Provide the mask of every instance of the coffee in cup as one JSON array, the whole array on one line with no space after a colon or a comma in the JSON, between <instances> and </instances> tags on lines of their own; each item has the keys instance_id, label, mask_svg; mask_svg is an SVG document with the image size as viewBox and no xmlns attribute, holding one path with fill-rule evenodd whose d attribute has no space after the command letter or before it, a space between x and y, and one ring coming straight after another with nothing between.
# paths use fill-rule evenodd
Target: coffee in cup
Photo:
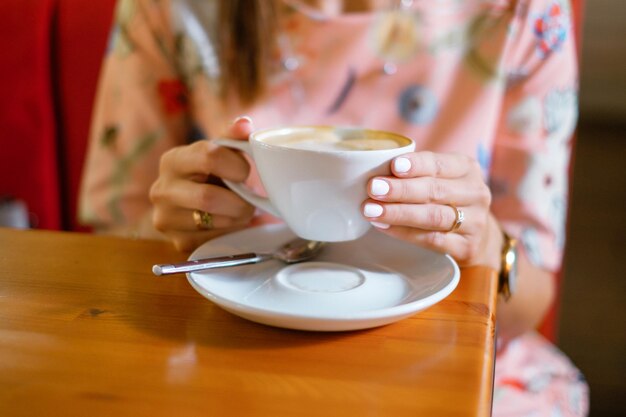
<instances>
[{"instance_id":1,"label":"coffee in cup","mask_svg":"<svg viewBox=\"0 0 626 417\"><path fill-rule=\"evenodd\" d=\"M326 130L319 131L302 131L287 133L282 135L266 137L263 142L268 144L296 149L300 149L318 151L361 151L391 149L401 147L404 143L394 138L380 137L362 137L353 133L350 138L341 136L340 131Z\"/></svg>"}]
</instances>

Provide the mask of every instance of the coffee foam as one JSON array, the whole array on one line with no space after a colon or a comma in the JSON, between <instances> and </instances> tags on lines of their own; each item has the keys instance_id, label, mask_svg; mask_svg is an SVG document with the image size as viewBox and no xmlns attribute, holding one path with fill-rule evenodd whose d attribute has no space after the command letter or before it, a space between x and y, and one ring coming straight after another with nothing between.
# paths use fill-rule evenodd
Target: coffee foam
<instances>
[{"instance_id":1,"label":"coffee foam","mask_svg":"<svg viewBox=\"0 0 626 417\"><path fill-rule=\"evenodd\" d=\"M390 139L381 138L379 139L352 139L344 140L338 143L337 142L337 146L345 149L354 150L377 150L392 149L400 147L400 145L396 140Z\"/></svg>"},{"instance_id":2,"label":"coffee foam","mask_svg":"<svg viewBox=\"0 0 626 417\"><path fill-rule=\"evenodd\" d=\"M335 132L323 130L317 131L294 132L289 134L263 139L265 143L289 148L310 150L331 151L357 151L378 150L393 149L402 146L398 141L388 138L351 138L345 139Z\"/></svg>"}]
</instances>

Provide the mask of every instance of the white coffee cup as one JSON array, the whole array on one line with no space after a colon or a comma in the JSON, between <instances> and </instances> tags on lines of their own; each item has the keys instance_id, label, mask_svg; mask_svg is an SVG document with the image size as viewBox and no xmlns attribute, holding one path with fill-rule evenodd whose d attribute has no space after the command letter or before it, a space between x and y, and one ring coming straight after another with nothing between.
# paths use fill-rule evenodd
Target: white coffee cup
<instances>
[{"instance_id":1,"label":"white coffee cup","mask_svg":"<svg viewBox=\"0 0 626 417\"><path fill-rule=\"evenodd\" d=\"M396 133L356 128L313 126L300 126L262 130L252 133L248 141L225 139L214 139L215 144L244 151L254 160L262 183L269 198L259 196L242 184L224 180L228 187L252 204L284 220L294 233L305 239L332 242L354 240L365 234L371 226L361 213L361 204L367 197L366 184L371 177L390 175L390 159L415 150L415 143L410 139ZM385 149L370 149L379 147Z\"/></svg>"}]
</instances>

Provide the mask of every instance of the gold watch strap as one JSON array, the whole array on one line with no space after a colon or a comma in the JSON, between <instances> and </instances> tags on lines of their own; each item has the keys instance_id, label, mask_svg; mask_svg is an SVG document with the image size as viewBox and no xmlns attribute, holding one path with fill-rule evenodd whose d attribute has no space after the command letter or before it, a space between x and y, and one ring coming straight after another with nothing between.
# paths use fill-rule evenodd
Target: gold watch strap
<instances>
[{"instance_id":1,"label":"gold watch strap","mask_svg":"<svg viewBox=\"0 0 626 417\"><path fill-rule=\"evenodd\" d=\"M501 266L499 275L498 290L500 294L502 294L505 300L509 300L515 289L516 270L517 264L517 240L505 232L503 230L503 238L504 240L501 255Z\"/></svg>"}]
</instances>

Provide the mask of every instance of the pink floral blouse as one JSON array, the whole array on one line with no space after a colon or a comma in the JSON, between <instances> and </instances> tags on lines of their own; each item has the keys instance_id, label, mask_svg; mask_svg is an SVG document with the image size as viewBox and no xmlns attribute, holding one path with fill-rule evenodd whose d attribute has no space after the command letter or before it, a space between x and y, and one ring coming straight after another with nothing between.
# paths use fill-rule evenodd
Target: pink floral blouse
<instances>
[{"instance_id":1,"label":"pink floral blouse","mask_svg":"<svg viewBox=\"0 0 626 417\"><path fill-rule=\"evenodd\" d=\"M220 69L215 51L216 0L120 0L100 82L82 188L80 214L82 221L97 228L131 227L142 222L150 211L149 188L157 176L160 155L172 146L222 136L236 115L250 115L258 128L302 124L356 125L399 132L415 139L419 150L465 153L479 161L493 194L492 211L509 233L518 237L531 262L555 272L560 267L564 245L571 138L577 118L577 63L568 0L416 0L387 10L331 16L294 9L281 27L275 61L277 70L271 81L268 97L250 108L219 102L215 91ZM568 359L538 336L531 333L512 343L497 356L494 412L495 416L585 415L587 407L586 385Z\"/></svg>"}]
</instances>

